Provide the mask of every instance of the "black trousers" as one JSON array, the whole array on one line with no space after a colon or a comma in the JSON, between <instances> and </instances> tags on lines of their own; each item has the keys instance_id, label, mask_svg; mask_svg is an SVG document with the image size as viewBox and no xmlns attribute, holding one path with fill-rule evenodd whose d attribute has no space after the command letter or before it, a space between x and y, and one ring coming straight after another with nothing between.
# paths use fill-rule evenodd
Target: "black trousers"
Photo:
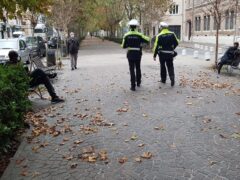
<instances>
[{"instance_id":1,"label":"black trousers","mask_svg":"<svg viewBox=\"0 0 240 180\"><path fill-rule=\"evenodd\" d=\"M166 58L162 56L159 56L160 60L160 73L162 82L165 82L167 77L167 70L169 75L170 80L173 81L175 80L175 75L174 71L173 58ZM166 71L166 66L167 68L167 69Z\"/></svg>"},{"instance_id":2,"label":"black trousers","mask_svg":"<svg viewBox=\"0 0 240 180\"><path fill-rule=\"evenodd\" d=\"M142 78L141 71L141 57L134 59L128 58L130 73L130 75L131 87L135 87L136 85L136 81L137 83L137 84L141 84L141 76Z\"/></svg>"},{"instance_id":3,"label":"black trousers","mask_svg":"<svg viewBox=\"0 0 240 180\"><path fill-rule=\"evenodd\" d=\"M55 92L55 90L50 81L46 73L40 69L37 69L33 71L30 75L31 79L30 83L30 87L34 87L40 85L40 84L44 84L49 93L52 98L58 97L57 96Z\"/></svg>"}]
</instances>

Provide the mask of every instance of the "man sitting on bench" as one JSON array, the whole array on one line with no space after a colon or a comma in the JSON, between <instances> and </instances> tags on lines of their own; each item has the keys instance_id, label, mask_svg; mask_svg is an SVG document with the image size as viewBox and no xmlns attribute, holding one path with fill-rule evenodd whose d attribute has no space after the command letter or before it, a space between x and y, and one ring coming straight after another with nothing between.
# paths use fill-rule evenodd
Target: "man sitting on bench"
<instances>
[{"instance_id":1,"label":"man sitting on bench","mask_svg":"<svg viewBox=\"0 0 240 180\"><path fill-rule=\"evenodd\" d=\"M30 78L31 76L30 84L30 88L36 87L37 86L43 83L48 91L48 92L52 99L51 100L52 103L57 103L64 102L64 100L60 98L56 95L55 90L50 81L49 78L45 72L40 69L35 69L33 72L29 73ZM10 51L8 55L9 57L9 62L7 64L13 65L18 63L18 53L15 51ZM27 70L28 72L28 67Z\"/></svg>"},{"instance_id":2,"label":"man sitting on bench","mask_svg":"<svg viewBox=\"0 0 240 180\"><path fill-rule=\"evenodd\" d=\"M233 47L230 47L224 54L217 66L218 72L219 75L221 70L223 66L223 65L227 64L231 64L237 57L238 53L237 52L239 45L239 43L237 42L235 42Z\"/></svg>"}]
</instances>

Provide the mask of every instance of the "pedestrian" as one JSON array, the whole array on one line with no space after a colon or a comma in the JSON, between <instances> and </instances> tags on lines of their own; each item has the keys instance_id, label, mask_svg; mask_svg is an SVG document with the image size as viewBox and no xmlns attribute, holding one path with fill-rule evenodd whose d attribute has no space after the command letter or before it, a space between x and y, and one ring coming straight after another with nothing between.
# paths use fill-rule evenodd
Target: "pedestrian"
<instances>
[{"instance_id":1,"label":"pedestrian","mask_svg":"<svg viewBox=\"0 0 240 180\"><path fill-rule=\"evenodd\" d=\"M127 54L127 56L129 64L130 74L131 78L130 79L131 83L131 87L130 90L135 91L136 89L136 82L138 87L140 87L141 83L141 66L142 48L142 44L144 43L148 43L150 39L149 37L145 36L141 33L136 30L139 25L138 21L136 19L132 19L128 24L130 28L130 31L124 35L121 47L123 48L127 48L128 49ZM135 71L136 69L136 73Z\"/></svg>"},{"instance_id":2,"label":"pedestrian","mask_svg":"<svg viewBox=\"0 0 240 180\"><path fill-rule=\"evenodd\" d=\"M28 66L26 69L26 74L27 72L31 79L30 80L29 87L32 88L37 86L41 84L45 85L46 88L48 92L51 97L51 101L53 104L58 103L64 102L64 100L58 97L53 86L50 81L48 76L45 72L40 69L35 69L34 71L30 72L28 70ZM8 55L9 57L9 62L7 62L7 65L17 65L19 62L18 58L19 58L18 54L16 51L12 50L13 51L10 51Z\"/></svg>"},{"instance_id":3,"label":"pedestrian","mask_svg":"<svg viewBox=\"0 0 240 180\"><path fill-rule=\"evenodd\" d=\"M223 66L223 65L228 64L230 64L239 57L239 52L238 47L239 49L239 44L238 42L234 42L234 45L231 47L227 49L227 50L221 58L219 63L217 65L218 74L220 74L221 70Z\"/></svg>"},{"instance_id":4,"label":"pedestrian","mask_svg":"<svg viewBox=\"0 0 240 180\"><path fill-rule=\"evenodd\" d=\"M76 39L73 32L71 32L70 35L70 37L68 41L68 54L70 54L71 62L71 70L77 69L77 60L78 56L79 44L78 40Z\"/></svg>"},{"instance_id":5,"label":"pedestrian","mask_svg":"<svg viewBox=\"0 0 240 180\"><path fill-rule=\"evenodd\" d=\"M166 83L167 74L166 67L167 66L169 77L171 81L171 86L174 86L175 84L175 79L174 68L173 59L177 54L174 50L178 45L179 41L176 36L174 32L169 31L168 26L168 24L164 22L161 22L160 25L160 32L157 36L154 45L154 50L153 48L154 56L154 61L156 61L156 57L157 55L159 56L160 64L160 69L161 81L162 83Z\"/></svg>"}]
</instances>

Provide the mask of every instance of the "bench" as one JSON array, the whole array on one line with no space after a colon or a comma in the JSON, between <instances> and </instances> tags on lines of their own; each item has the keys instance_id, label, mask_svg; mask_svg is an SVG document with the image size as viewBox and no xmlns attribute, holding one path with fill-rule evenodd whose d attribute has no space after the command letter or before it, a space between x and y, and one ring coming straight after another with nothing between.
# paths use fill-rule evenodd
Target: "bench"
<instances>
[{"instance_id":1,"label":"bench","mask_svg":"<svg viewBox=\"0 0 240 180\"><path fill-rule=\"evenodd\" d=\"M49 75L56 74L56 65L48 67L47 67L42 63L41 58L37 56L38 57L31 58L30 69L31 72L33 68L35 69L37 68L42 70L47 74Z\"/></svg>"}]
</instances>

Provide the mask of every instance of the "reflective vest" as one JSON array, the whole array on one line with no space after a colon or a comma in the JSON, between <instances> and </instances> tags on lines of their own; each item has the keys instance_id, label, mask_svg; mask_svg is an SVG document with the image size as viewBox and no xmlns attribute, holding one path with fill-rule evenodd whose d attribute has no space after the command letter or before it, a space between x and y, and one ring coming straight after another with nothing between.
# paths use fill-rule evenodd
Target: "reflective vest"
<instances>
[{"instance_id":1,"label":"reflective vest","mask_svg":"<svg viewBox=\"0 0 240 180\"><path fill-rule=\"evenodd\" d=\"M179 41L176 36L174 32L172 32L167 29L163 29L157 36L155 40L153 52L154 52L154 57L161 52L164 53L168 54L172 54L174 53L174 49L178 46L179 42Z\"/></svg>"},{"instance_id":2,"label":"reflective vest","mask_svg":"<svg viewBox=\"0 0 240 180\"><path fill-rule=\"evenodd\" d=\"M150 40L150 38L135 30L134 31L130 31L124 35L121 47L123 48L127 48L129 52L130 51L141 51L142 49L141 44L144 43L148 43Z\"/></svg>"}]
</instances>

